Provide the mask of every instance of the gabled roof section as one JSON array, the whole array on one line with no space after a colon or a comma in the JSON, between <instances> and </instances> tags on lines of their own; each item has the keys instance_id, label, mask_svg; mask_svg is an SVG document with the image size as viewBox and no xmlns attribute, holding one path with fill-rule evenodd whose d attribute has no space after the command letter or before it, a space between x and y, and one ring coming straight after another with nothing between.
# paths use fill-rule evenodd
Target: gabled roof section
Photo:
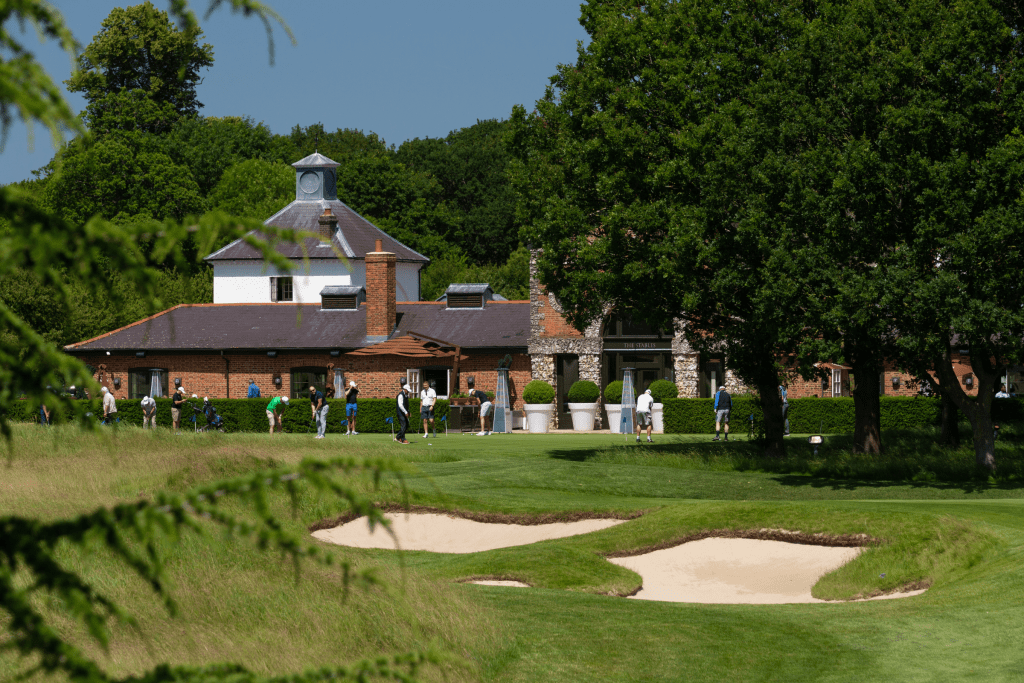
<instances>
[{"instance_id":1,"label":"gabled roof section","mask_svg":"<svg viewBox=\"0 0 1024 683\"><path fill-rule=\"evenodd\" d=\"M429 259L406 246L372 224L339 200L294 201L265 221L265 225L315 233L318 231L318 219L326 208L330 208L338 221L333 243L346 258L362 260L367 253L374 251L375 240L381 239L384 251L395 253L398 262L428 263ZM318 238L310 238L301 243L287 243L278 245L277 252L288 258L300 259L304 257L303 246L310 259L337 259L332 249L317 248L320 244ZM262 260L262 254L256 249L239 239L207 257L206 261L237 260Z\"/></svg>"}]
</instances>

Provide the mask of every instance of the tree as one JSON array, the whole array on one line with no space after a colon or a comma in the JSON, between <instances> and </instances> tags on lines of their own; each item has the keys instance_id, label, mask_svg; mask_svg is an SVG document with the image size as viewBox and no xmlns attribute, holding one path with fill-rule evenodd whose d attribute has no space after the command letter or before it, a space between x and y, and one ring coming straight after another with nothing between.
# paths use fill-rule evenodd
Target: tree
<instances>
[{"instance_id":1,"label":"tree","mask_svg":"<svg viewBox=\"0 0 1024 683\"><path fill-rule=\"evenodd\" d=\"M195 117L202 106L197 97L196 86L201 81L200 72L213 64L213 48L208 44L198 45L203 33L196 24L177 30L171 23L167 13L158 10L148 1L140 5L113 9L103 22L101 31L77 58L77 69L66 83L70 92L82 92L88 103L84 115L90 129L99 134L126 128L138 129L144 125L134 122L129 114L141 107L148 112L144 129L154 132L165 131L175 119ZM159 116L151 115L158 110Z\"/></svg>"},{"instance_id":2,"label":"tree","mask_svg":"<svg viewBox=\"0 0 1024 683\"><path fill-rule=\"evenodd\" d=\"M267 505L270 490L299 496L298 484L339 497L347 511L387 525L368 497L358 492L396 469L385 463L365 464L350 458L325 462L308 461L295 468L259 472L247 478L213 484L183 495L159 494L153 498L100 509L68 519L46 521L18 515L0 517L0 606L6 646L31 662L27 677L38 673L97 683L144 681L148 683L230 681L249 683L266 680L238 665L157 668L118 679L106 672L91 655L66 637L67 624L55 622L42 607L54 604L61 620L70 618L83 625L100 649L108 644L111 622L131 623L130 617L95 584L68 566L68 549L100 549L142 579L173 614L174 602L164 582L163 548L184 533L202 533L208 524L298 560L332 562L313 545L285 531ZM223 235L241 236L260 224L250 219L233 219L219 213L182 224L171 219L111 222L95 216L83 224L66 220L16 186L0 186L0 273L23 272L54 292L56 306L66 306L74 295L64 278L71 278L86 292L123 300L129 292L152 311L162 307L162 263L184 261L181 245L188 236L195 236L200 256ZM0 63L0 124L5 132L14 115L47 126L58 143L65 129L81 135L86 152L92 141L45 72L13 38L9 26L30 23L73 55L76 43L57 12L41 0L21 0L0 9L0 43L13 58ZM96 426L87 417L88 404L45 389L72 384L100 392L89 370L41 336L4 301L0 301L0 432L10 440L9 412L19 396L74 418L83 427ZM413 681L420 666L439 660L428 651L290 676L297 683L365 680L374 677ZM272 241L305 237L263 227L271 243L253 242L274 266L288 271L290 264L274 251ZM198 33L197 21L184 0L172 0L171 9L186 34ZM268 21L277 16L253 0L231 0L232 8ZM367 583L373 578L342 563L345 582ZM245 518L217 503L226 497L253 509ZM365 484L353 485L350 478L367 476ZM108 275L118 273L116 284Z\"/></svg>"},{"instance_id":3,"label":"tree","mask_svg":"<svg viewBox=\"0 0 1024 683\"><path fill-rule=\"evenodd\" d=\"M459 213L458 229L444 237L464 251L472 262L479 264L502 264L519 244L519 230L515 218L514 198L506 175L509 157L502 141L506 123L496 120L486 120L469 127L453 131L445 138L429 138L406 141L395 152L396 158L413 171L430 174L440 185L443 199Z\"/></svg>"},{"instance_id":4,"label":"tree","mask_svg":"<svg viewBox=\"0 0 1024 683\"><path fill-rule=\"evenodd\" d=\"M687 320L689 337L703 349L714 344L727 351L734 371L760 389L770 451L779 452L781 428L772 374L776 359L795 359L802 374L814 374L814 361L844 359L856 369L857 445L867 451L880 449L877 373L885 357L902 347L904 361L913 356L921 378L942 356L940 346L971 329L982 374L1019 346L1020 290L1000 274L980 284L941 288L927 283L950 278L954 253L984 257L997 244L1007 273L1016 270L1016 146L1019 28L1012 10L983 0L951 8L933 0L891 2L731 4L714 1L687 4L665 1L644 3L596 2L584 8L582 23L594 38L573 64L562 68L533 116L517 110L511 135L523 213L532 220L531 237L545 249L540 271L579 325L597 317L604 301L664 310ZM960 317L942 316L938 292ZM1008 183L993 191L998 163ZM906 301L927 301L914 318Z\"/></svg>"},{"instance_id":5,"label":"tree","mask_svg":"<svg viewBox=\"0 0 1024 683\"><path fill-rule=\"evenodd\" d=\"M233 215L265 220L291 202L295 196L295 170L285 163L249 159L228 167L208 197L211 208Z\"/></svg>"}]
</instances>

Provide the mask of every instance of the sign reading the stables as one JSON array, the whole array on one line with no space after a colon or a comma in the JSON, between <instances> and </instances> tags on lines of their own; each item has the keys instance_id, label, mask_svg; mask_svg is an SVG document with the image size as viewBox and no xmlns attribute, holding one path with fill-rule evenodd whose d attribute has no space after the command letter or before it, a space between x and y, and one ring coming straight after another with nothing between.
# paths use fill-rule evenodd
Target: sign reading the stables
<instances>
[{"instance_id":1,"label":"sign reading the stables","mask_svg":"<svg viewBox=\"0 0 1024 683\"><path fill-rule=\"evenodd\" d=\"M606 351L617 350L635 350L658 351L671 351L671 340L668 339L655 341L624 341L609 339L605 339L603 346Z\"/></svg>"}]
</instances>

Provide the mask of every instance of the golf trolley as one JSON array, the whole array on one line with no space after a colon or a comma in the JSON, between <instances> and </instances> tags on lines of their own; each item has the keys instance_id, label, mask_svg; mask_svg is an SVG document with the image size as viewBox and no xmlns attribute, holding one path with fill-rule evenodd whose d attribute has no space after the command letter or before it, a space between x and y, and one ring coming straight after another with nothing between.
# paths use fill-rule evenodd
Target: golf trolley
<instances>
[{"instance_id":1,"label":"golf trolley","mask_svg":"<svg viewBox=\"0 0 1024 683\"><path fill-rule=\"evenodd\" d=\"M222 417L217 414L215 407L211 404L207 404L203 407L198 407L190 401L186 403L193 409L193 413L191 420L194 424L195 431L196 433L212 431L227 432ZM199 417L201 415L206 422L201 427Z\"/></svg>"}]
</instances>

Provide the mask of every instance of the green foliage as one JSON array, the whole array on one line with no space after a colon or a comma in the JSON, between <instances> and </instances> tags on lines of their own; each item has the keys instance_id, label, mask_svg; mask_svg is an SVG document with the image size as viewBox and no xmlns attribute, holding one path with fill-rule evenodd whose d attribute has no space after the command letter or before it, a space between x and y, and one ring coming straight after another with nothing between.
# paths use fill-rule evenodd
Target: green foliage
<instances>
[{"instance_id":1,"label":"green foliage","mask_svg":"<svg viewBox=\"0 0 1024 683\"><path fill-rule=\"evenodd\" d=\"M678 389L675 383L668 380L663 379L652 382L649 387L653 400L658 403L662 403L667 399L677 398L678 394Z\"/></svg>"},{"instance_id":2,"label":"green foliage","mask_svg":"<svg viewBox=\"0 0 1024 683\"><path fill-rule=\"evenodd\" d=\"M196 87L201 79L200 72L213 64L213 47L207 44L198 45L203 33L195 23L176 30L166 12L158 11L148 0L143 4L125 8L114 8L103 22L101 30L77 58L77 69L66 83L69 91L82 93L88 102L84 117L91 130L101 135L120 129L122 124L130 118L120 115L110 116L111 108L107 106L108 98L138 92L161 107L167 105L177 117L194 117L202 105L196 97Z\"/></svg>"},{"instance_id":3,"label":"green foliage","mask_svg":"<svg viewBox=\"0 0 1024 683\"><path fill-rule=\"evenodd\" d=\"M663 401L663 416L665 433L686 434L708 434L714 432L715 422L714 399L671 398ZM739 435L747 432L751 415L753 415L756 423L762 421L760 403L754 395L733 395L732 400L733 406L730 417L730 427L733 434Z\"/></svg>"},{"instance_id":4,"label":"green foliage","mask_svg":"<svg viewBox=\"0 0 1024 683\"><path fill-rule=\"evenodd\" d=\"M443 294L451 283L488 283L496 293L510 300L527 300L529 296L529 251L524 247L520 247L509 255L508 260L502 265L493 266L471 264L465 254L456 252L433 260L422 272L421 281L421 297L426 301L435 300Z\"/></svg>"},{"instance_id":5,"label":"green foliage","mask_svg":"<svg viewBox=\"0 0 1024 683\"><path fill-rule=\"evenodd\" d=\"M500 266L519 244L518 226L515 221L513 195L506 176L508 157L502 139L506 123L495 120L486 120L469 127L453 131L445 138L425 138L406 141L395 152L396 159L414 171L428 174L439 182L442 200L451 205L457 214L457 230L445 235L446 240L455 246L474 264Z\"/></svg>"},{"instance_id":6,"label":"green foliage","mask_svg":"<svg viewBox=\"0 0 1024 683\"><path fill-rule=\"evenodd\" d=\"M555 394L554 388L547 382L543 380L533 380L527 384L522 393L522 398L525 404L549 404L554 400Z\"/></svg>"},{"instance_id":7,"label":"green foliage","mask_svg":"<svg viewBox=\"0 0 1024 683\"><path fill-rule=\"evenodd\" d=\"M594 382L587 380L579 380L572 385L568 393L568 398L569 402L578 403L593 403L597 402L600 395L600 389Z\"/></svg>"},{"instance_id":8,"label":"green foliage","mask_svg":"<svg viewBox=\"0 0 1024 683\"><path fill-rule=\"evenodd\" d=\"M620 379L615 381L611 382L604 388L604 400L605 404L611 404L616 405L622 403L623 383Z\"/></svg>"},{"instance_id":9,"label":"green foliage","mask_svg":"<svg viewBox=\"0 0 1024 683\"><path fill-rule=\"evenodd\" d=\"M234 164L226 169L208 199L211 208L231 215L244 216L256 219L265 220L291 202L294 198L295 173L293 168L284 163L250 159Z\"/></svg>"}]
</instances>

